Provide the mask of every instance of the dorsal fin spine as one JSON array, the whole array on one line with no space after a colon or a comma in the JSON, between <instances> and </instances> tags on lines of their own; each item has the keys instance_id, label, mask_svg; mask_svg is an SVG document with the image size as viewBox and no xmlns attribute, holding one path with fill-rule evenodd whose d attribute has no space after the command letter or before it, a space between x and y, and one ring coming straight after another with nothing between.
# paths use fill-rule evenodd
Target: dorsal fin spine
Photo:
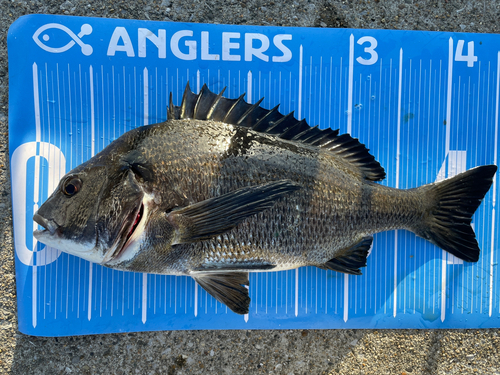
<instances>
[{"instance_id":1,"label":"dorsal fin spine","mask_svg":"<svg viewBox=\"0 0 500 375\"><path fill-rule=\"evenodd\" d=\"M318 125L315 126L305 130L302 132L298 134L291 139L293 141L298 140L302 140L301 137L302 137L308 133L311 132L312 129L317 129L318 127ZM306 121L304 120L303 120L301 121Z\"/></svg>"},{"instance_id":2,"label":"dorsal fin spine","mask_svg":"<svg viewBox=\"0 0 500 375\"><path fill-rule=\"evenodd\" d=\"M339 130L335 130L334 132L327 137L323 138L320 139L314 142L313 145L319 147L328 149L328 145L335 141L336 137L338 137Z\"/></svg>"},{"instance_id":3,"label":"dorsal fin spine","mask_svg":"<svg viewBox=\"0 0 500 375\"><path fill-rule=\"evenodd\" d=\"M280 105L279 104L270 110L261 118L252 126L252 130L254 130L258 131L258 129L260 129L261 124L265 124L269 117L276 112ZM262 130L264 131L268 129L269 128L266 128Z\"/></svg>"},{"instance_id":4,"label":"dorsal fin spine","mask_svg":"<svg viewBox=\"0 0 500 375\"><path fill-rule=\"evenodd\" d=\"M273 124L266 130L271 131L279 126L284 122L292 117L293 118L294 111L291 112L285 115L278 120L273 123ZM296 122L296 125L300 125L304 120ZM284 134L283 132L282 136Z\"/></svg>"},{"instance_id":5,"label":"dorsal fin spine","mask_svg":"<svg viewBox=\"0 0 500 375\"><path fill-rule=\"evenodd\" d=\"M240 118L237 122L236 124L239 125L254 111L258 108L259 108L260 104L264 99L265 98L262 98L258 101L247 110Z\"/></svg>"},{"instance_id":6,"label":"dorsal fin spine","mask_svg":"<svg viewBox=\"0 0 500 375\"><path fill-rule=\"evenodd\" d=\"M216 109L218 104L219 104L223 94L225 92L226 88L227 87L224 87L214 100L209 111L207 115L207 119L209 120L212 119L213 114Z\"/></svg>"},{"instance_id":7,"label":"dorsal fin spine","mask_svg":"<svg viewBox=\"0 0 500 375\"><path fill-rule=\"evenodd\" d=\"M175 107L173 103L173 96L172 92L170 92L169 99L169 107L167 113L167 120L170 120L175 119Z\"/></svg>"},{"instance_id":8,"label":"dorsal fin spine","mask_svg":"<svg viewBox=\"0 0 500 375\"><path fill-rule=\"evenodd\" d=\"M321 142L324 141L328 141L332 136L334 137L335 135L331 135L335 133L332 129L332 132L330 132L327 134L321 134L318 138L313 140L309 140L310 144L316 147L321 147ZM324 129L327 130L329 129Z\"/></svg>"},{"instance_id":9,"label":"dorsal fin spine","mask_svg":"<svg viewBox=\"0 0 500 375\"><path fill-rule=\"evenodd\" d=\"M223 122L225 122L230 115L231 113L237 105L237 104L241 102L246 94L246 93L243 94L239 96L235 101L223 119Z\"/></svg>"},{"instance_id":10,"label":"dorsal fin spine","mask_svg":"<svg viewBox=\"0 0 500 375\"><path fill-rule=\"evenodd\" d=\"M188 102L188 95L191 91L189 84L189 82L187 82L186 87L184 91L182 100L181 105L180 114L181 118L189 118L191 117L190 114L186 114Z\"/></svg>"},{"instance_id":11,"label":"dorsal fin spine","mask_svg":"<svg viewBox=\"0 0 500 375\"><path fill-rule=\"evenodd\" d=\"M198 107L200 102L201 102L203 95L203 94L208 88L206 84L204 84L201 89L198 95L197 94L197 98L193 111L193 118L198 118Z\"/></svg>"}]
</instances>

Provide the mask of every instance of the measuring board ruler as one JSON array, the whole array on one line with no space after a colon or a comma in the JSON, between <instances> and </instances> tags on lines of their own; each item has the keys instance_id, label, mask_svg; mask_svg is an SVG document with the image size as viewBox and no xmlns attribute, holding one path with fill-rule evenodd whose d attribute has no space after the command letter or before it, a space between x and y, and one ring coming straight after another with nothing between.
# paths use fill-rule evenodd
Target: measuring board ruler
<instances>
[{"instance_id":1,"label":"measuring board ruler","mask_svg":"<svg viewBox=\"0 0 500 375\"><path fill-rule=\"evenodd\" d=\"M297 118L352 134L366 145L388 174L382 184L399 188L412 188L448 177L477 165L497 164L500 62L500 39L499 35L402 31L268 27L196 24L36 15L19 18L9 30L9 127L19 327L26 334L51 336L147 330L191 329L364 328L457 328L500 327L500 274L498 268L498 175L472 221L482 253L477 264L464 263L406 230L376 234L373 247L362 276L352 276L308 267L288 271L250 274L250 313L241 317L214 300L190 278L115 271L39 244L33 237L33 213L48 197L65 173L85 161L129 129L166 120L169 93L178 106L187 81L197 93L205 83L215 93L226 87L225 97L235 98L246 92L246 100L252 104L264 96L263 107L271 108L279 104L281 113L294 111Z\"/></svg>"}]
</instances>

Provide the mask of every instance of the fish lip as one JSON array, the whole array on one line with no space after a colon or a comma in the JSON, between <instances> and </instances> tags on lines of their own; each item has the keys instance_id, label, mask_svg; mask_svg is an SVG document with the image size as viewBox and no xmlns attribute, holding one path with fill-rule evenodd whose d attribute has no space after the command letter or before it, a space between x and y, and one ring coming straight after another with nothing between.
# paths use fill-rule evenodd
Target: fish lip
<instances>
[{"instance_id":1,"label":"fish lip","mask_svg":"<svg viewBox=\"0 0 500 375\"><path fill-rule=\"evenodd\" d=\"M33 216L33 220L45 229L41 230L35 230L34 233L35 235L48 232L50 235L54 235L56 232L60 227L55 221L51 219L47 219L37 213Z\"/></svg>"},{"instance_id":2,"label":"fish lip","mask_svg":"<svg viewBox=\"0 0 500 375\"><path fill-rule=\"evenodd\" d=\"M137 223L135 220L140 213L144 211L144 204L141 199L140 203L136 209L131 212L126 220L119 236L120 239L124 238L124 240L117 241L117 245L108 251L103 259L103 264L111 262L121 255L121 254L127 246L130 238L138 227L144 218L144 214L142 214L139 221ZM130 225L125 225L130 222Z\"/></svg>"}]
</instances>

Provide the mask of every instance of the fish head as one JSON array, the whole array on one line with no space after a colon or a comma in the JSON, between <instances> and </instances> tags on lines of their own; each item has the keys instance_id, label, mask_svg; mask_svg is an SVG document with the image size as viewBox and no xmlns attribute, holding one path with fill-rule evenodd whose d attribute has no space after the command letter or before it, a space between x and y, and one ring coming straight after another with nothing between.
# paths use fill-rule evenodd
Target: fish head
<instances>
[{"instance_id":1,"label":"fish head","mask_svg":"<svg viewBox=\"0 0 500 375\"><path fill-rule=\"evenodd\" d=\"M68 253L99 264L104 264L123 247L140 221L143 210L142 204L144 193L143 189L135 175L131 169L108 163L92 163L92 159L64 176L53 193L35 214L33 218L43 229L34 231L34 235L37 240L47 245Z\"/></svg>"}]
</instances>

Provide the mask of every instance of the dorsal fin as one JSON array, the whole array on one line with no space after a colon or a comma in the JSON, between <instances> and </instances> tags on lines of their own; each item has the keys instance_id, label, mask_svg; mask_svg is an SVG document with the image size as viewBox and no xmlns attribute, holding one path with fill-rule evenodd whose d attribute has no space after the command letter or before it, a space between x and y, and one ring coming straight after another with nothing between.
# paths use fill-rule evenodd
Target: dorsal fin
<instances>
[{"instance_id":1,"label":"dorsal fin","mask_svg":"<svg viewBox=\"0 0 500 375\"><path fill-rule=\"evenodd\" d=\"M368 149L356 139L347 134L338 135L339 131L328 128L321 131L318 126L310 127L304 119L299 121L293 116L293 112L286 115L280 113L277 106L270 110L264 109L260 105L263 99L254 104L247 103L244 99L245 93L236 99L229 99L221 96L226 88L219 94L212 93L204 83L199 94L194 94L187 83L180 106L174 106L172 100L172 93L170 97L170 105L168 111L168 119L194 119L219 121L234 125L250 128L256 131L277 136L278 138L320 148L337 155L357 167L362 175L369 180L376 181L385 179L385 171L370 153Z\"/></svg>"}]
</instances>

